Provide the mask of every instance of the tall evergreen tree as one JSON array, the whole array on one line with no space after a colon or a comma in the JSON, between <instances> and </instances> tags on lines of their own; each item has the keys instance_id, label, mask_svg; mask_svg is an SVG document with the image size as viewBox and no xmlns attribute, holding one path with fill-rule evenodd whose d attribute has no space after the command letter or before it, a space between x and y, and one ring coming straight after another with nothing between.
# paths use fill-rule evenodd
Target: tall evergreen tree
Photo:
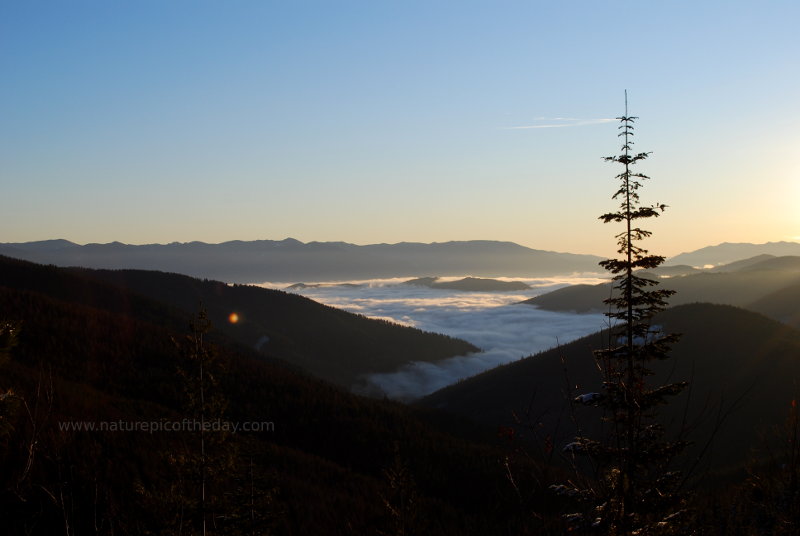
<instances>
[{"instance_id":1,"label":"tall evergreen tree","mask_svg":"<svg viewBox=\"0 0 800 536\"><path fill-rule=\"evenodd\" d=\"M10 420L16 401L14 391L9 388L0 388L0 446L2 442L11 432L11 427ZM11 349L16 345L18 329L14 324L4 320L0 320L0 367L4 366L9 359Z\"/></svg>"},{"instance_id":2,"label":"tall evergreen tree","mask_svg":"<svg viewBox=\"0 0 800 536\"><path fill-rule=\"evenodd\" d=\"M185 431L188 441L184 452L170 454L179 470L181 478L178 493L179 518L178 523L179 532L204 535L221 532L216 521L229 519L230 514L224 491L235 466L237 451L235 444L229 440L230 432L221 425L228 404L219 384L225 368L215 349L205 338L212 327L206 310L202 306L190 325L191 333L179 346L183 355L179 369L187 401L186 408L191 426L190 430Z\"/></svg>"},{"instance_id":3,"label":"tall evergreen tree","mask_svg":"<svg viewBox=\"0 0 800 536\"><path fill-rule=\"evenodd\" d=\"M686 381L652 386L647 380L653 375L652 362L669 358L670 345L679 337L675 334L665 334L651 322L654 315L665 308L673 291L657 288L658 281L639 275L637 271L655 268L664 262L665 257L651 254L638 243L652 234L639 226L639 221L659 216L666 208L664 204L641 205L639 192L647 176L632 170L634 166L648 157L650 153L635 153L632 148L635 117L628 115L626 92L625 114L620 118L621 154L604 158L624 168L616 177L620 185L612 197L620 202L618 210L599 216L604 223L622 223L625 229L616 235L619 257L602 261L600 265L614 275L614 295L604 302L610 306L609 344L607 348L593 352L604 382L602 392L581 394L574 402L602 407L607 430L602 438L595 439L579 436L563 449L568 453L589 458L597 469L597 479L589 484L552 486L557 492L582 499L587 508L583 511L567 516L568 521L587 530L612 535L670 534L678 530L681 499L677 492L680 475L667 466L685 446L685 442L665 440L663 426L656 421L657 407L685 388Z\"/></svg>"}]
</instances>

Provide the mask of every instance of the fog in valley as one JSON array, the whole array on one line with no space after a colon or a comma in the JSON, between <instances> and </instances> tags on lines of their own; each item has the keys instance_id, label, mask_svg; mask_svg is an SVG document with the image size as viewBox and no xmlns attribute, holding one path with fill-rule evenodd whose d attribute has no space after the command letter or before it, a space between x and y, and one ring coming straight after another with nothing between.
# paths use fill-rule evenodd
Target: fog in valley
<instances>
[{"instance_id":1,"label":"fog in valley","mask_svg":"<svg viewBox=\"0 0 800 536\"><path fill-rule=\"evenodd\" d=\"M593 284L604 280L594 276L565 276L556 278L524 279L512 278L530 285L530 290L506 292L470 292L435 289L404 284L405 279L392 279L308 284L288 289L322 303L349 311L463 339L481 348L482 352L435 362L414 362L395 372L369 375L353 389L358 392L404 400L411 400L428 394L462 379L539 352L599 330L604 326L605 318L602 314L579 314L545 311L519 302L564 286L581 283ZM281 285L264 283L274 288Z\"/></svg>"}]
</instances>

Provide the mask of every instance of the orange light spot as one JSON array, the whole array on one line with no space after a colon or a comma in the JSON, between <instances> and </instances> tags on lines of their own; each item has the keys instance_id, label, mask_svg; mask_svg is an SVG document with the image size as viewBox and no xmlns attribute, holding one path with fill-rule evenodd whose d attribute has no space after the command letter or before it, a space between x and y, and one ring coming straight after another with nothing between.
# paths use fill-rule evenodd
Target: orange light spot
<instances>
[{"instance_id":1,"label":"orange light spot","mask_svg":"<svg viewBox=\"0 0 800 536\"><path fill-rule=\"evenodd\" d=\"M231 312L228 318L228 319L231 324L237 324L239 320L239 315L235 312Z\"/></svg>"}]
</instances>

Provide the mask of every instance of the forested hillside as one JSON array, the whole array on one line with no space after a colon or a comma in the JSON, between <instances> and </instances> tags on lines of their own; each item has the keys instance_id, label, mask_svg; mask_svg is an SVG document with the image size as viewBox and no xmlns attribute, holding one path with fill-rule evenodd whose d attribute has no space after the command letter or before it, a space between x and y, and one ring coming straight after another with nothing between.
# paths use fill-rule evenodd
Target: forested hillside
<instances>
[{"instance_id":1,"label":"forested hillside","mask_svg":"<svg viewBox=\"0 0 800 536\"><path fill-rule=\"evenodd\" d=\"M246 285L227 285L218 281L200 280L176 274L131 270L116 271L60 268L0 257L0 285L45 293L56 298L163 323L175 329L184 326L201 305L206 308L217 333L223 334L243 345L282 359L306 370L316 376L349 388L365 373L392 371L411 361L433 361L477 351L474 346L464 341L382 321L370 319L320 304L298 295ZM230 323L230 313L237 313L237 323Z\"/></svg>"},{"instance_id":2,"label":"forested hillside","mask_svg":"<svg viewBox=\"0 0 800 536\"><path fill-rule=\"evenodd\" d=\"M800 256L774 257L765 255L702 271L697 271L666 277L658 277L660 268L650 275L660 281L662 288L675 290L676 294L668 299L671 306L697 302L703 302L732 305L756 310L781 321L786 317L786 313L780 311L780 306L775 306L776 314L772 314L771 300L779 300L785 288L789 294L790 289L800 283ZM612 296L611 284L604 283L596 285L573 285L535 297L524 302L546 310L583 312L604 311L608 308L602 301ZM661 273L669 274L669 266L666 272Z\"/></svg>"},{"instance_id":3,"label":"forested hillside","mask_svg":"<svg viewBox=\"0 0 800 536\"><path fill-rule=\"evenodd\" d=\"M767 432L784 422L798 393L796 379L800 377L800 332L758 314L734 307L706 304L691 304L671 308L653 319L666 332L681 333L681 339L673 348L671 361L656 367L656 380L690 381L690 388L662 410L661 416L673 433L686 433L695 444L688 457L704 454L704 464L718 469L738 467L746 463ZM569 403L577 395L600 391L600 381L592 351L606 347L608 342L604 334L597 333L563 346L489 371L436 392L420 401L422 405L454 412L481 422L511 426L516 424L531 425L539 444L547 441L563 446L574 437L577 427L586 431L600 426L600 416L595 408L574 407ZM709 451L701 452L710 438L714 440Z\"/></svg>"},{"instance_id":4,"label":"forested hillside","mask_svg":"<svg viewBox=\"0 0 800 536\"><path fill-rule=\"evenodd\" d=\"M217 533L315 534L391 533L399 523L423 534L502 534L522 531L531 521L520 515L520 504L505 476L502 461L510 450L496 446L494 435L458 419L410 409L400 404L358 397L239 344L219 332L204 347L215 356L207 371L206 393L223 423L261 423L258 431L231 433L206 432L203 461L206 501L201 507L198 471L202 438L193 430L78 430L69 426L112 424L131 426L144 423L187 423L200 418L190 402L197 393L197 348L191 344L189 324L179 311L110 285L99 287L93 280L52 268L23 265L26 284L10 285L11 271L6 263L0 288L0 311L15 328L16 341L2 370L1 391L14 390L3 398L0 446L0 517L8 534L173 534L198 532L203 511ZM548 493L528 482L539 470L524 460L520 481L547 503Z\"/></svg>"}]
</instances>

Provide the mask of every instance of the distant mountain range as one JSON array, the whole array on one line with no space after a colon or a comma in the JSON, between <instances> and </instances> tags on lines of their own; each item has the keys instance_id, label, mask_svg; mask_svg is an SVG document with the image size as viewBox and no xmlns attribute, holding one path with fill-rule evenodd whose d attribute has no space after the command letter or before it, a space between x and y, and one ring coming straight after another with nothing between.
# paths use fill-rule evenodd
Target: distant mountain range
<instances>
[{"instance_id":1,"label":"distant mountain range","mask_svg":"<svg viewBox=\"0 0 800 536\"><path fill-rule=\"evenodd\" d=\"M478 277L541 277L586 272L600 272L598 256L531 249L511 242L477 240L436 243L410 243L359 245L342 242L302 242L289 238L283 240L232 241L216 244L200 242L130 245L118 242L80 245L63 239L20 243L0 243L0 255L46 264L92 268L158 270L236 283L282 282L287 283L406 277L434 274L444 276L467 275ZM779 256L800 255L800 242L772 242L763 244L739 243L724 243L671 257L659 271L660 275L680 275L693 272L697 267L716 266L763 255Z\"/></svg>"},{"instance_id":2,"label":"distant mountain range","mask_svg":"<svg viewBox=\"0 0 800 536\"><path fill-rule=\"evenodd\" d=\"M461 275L467 274L483 277L512 276L548 276L577 272L597 272L601 257L530 249L511 242L483 241L357 245L341 242L316 242L304 243L290 238L285 240L236 241L214 244L200 242L140 245L127 245L118 242L80 245L64 240L0 244L0 254L39 263L90 268L159 270L237 283L286 282L408 277L416 277L422 274Z\"/></svg>"},{"instance_id":3,"label":"distant mountain range","mask_svg":"<svg viewBox=\"0 0 800 536\"><path fill-rule=\"evenodd\" d=\"M668 259L667 265L687 265L695 267L714 266L731 263L741 259L746 259L765 254L775 256L800 256L800 243L794 242L780 241L782 242L770 242L762 244L744 243L722 243L718 245L705 247L694 251L680 254Z\"/></svg>"}]
</instances>

